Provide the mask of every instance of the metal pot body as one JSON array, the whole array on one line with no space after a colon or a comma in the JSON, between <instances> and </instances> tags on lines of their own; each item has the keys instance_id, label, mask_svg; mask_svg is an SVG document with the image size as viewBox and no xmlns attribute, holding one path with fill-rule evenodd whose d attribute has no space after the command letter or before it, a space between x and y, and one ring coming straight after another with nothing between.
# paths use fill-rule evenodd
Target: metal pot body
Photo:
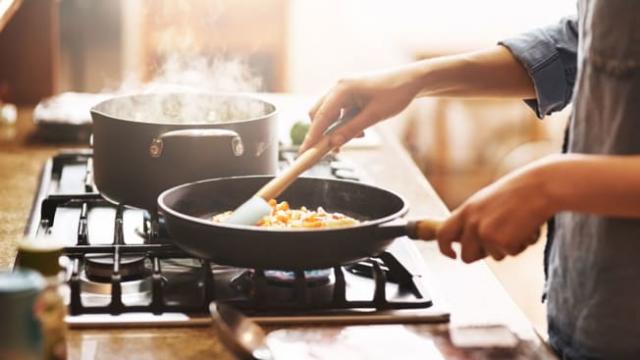
<instances>
[{"instance_id":1,"label":"metal pot body","mask_svg":"<svg viewBox=\"0 0 640 360\"><path fill-rule=\"evenodd\" d=\"M151 94L127 96L110 99L94 107L91 111L93 122L93 174L96 187L106 199L115 203L146 209L155 213L157 206L156 197L164 190L177 185L202 179L230 176L272 174L276 173L278 152L277 115L274 105L246 95L184 94ZM150 111L149 102L155 107L171 108L176 102L191 105L194 96L200 106L210 101L213 107L217 104L248 104L253 113L240 115L227 111L228 116L239 115L239 119L226 119L220 122L213 119L201 120L206 114L191 113L194 119L182 119L178 122L155 121L154 117L163 117L156 110Z\"/></svg>"}]
</instances>

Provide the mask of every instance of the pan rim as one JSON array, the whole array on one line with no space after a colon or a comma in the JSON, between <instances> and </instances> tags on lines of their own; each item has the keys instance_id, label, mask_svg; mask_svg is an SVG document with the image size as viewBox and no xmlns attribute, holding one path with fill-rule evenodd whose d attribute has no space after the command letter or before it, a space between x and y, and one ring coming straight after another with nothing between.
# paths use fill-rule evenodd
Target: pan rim
<instances>
[{"instance_id":1,"label":"pan rim","mask_svg":"<svg viewBox=\"0 0 640 360\"><path fill-rule=\"evenodd\" d=\"M90 110L90 114L97 114L113 120L129 123L148 125L191 126L211 126L229 124L247 123L265 120L279 115L279 108L273 103L263 99L253 93L239 92L217 92L195 91L182 91L184 92L174 91L166 92L156 91L156 92L124 94L114 96L102 101L95 105ZM262 115L247 118L247 119L219 122L208 123L202 122L166 123L158 122L138 121L128 118L116 117L100 109L102 105L108 102L120 99L142 96L167 95L186 95L184 94L199 95L229 97L235 97L255 100L263 103L274 109L270 112Z\"/></svg>"},{"instance_id":2,"label":"pan rim","mask_svg":"<svg viewBox=\"0 0 640 360\"><path fill-rule=\"evenodd\" d=\"M300 178L353 184L370 188L381 191L384 191L398 198L402 203L402 208L394 213L381 218L368 221L361 221L358 225L335 228L325 228L308 230L304 229L295 229L283 230L275 228L263 228L251 225L224 224L216 223L197 217L185 214L174 209L165 204L165 198L178 189L196 185L202 183L233 180L250 178L254 179L259 178L269 179L275 177L272 175L245 175L241 176L232 176L226 177L205 179L179 185L167 189L160 194L157 199L157 205L160 210L183 220L214 228L239 230L268 233L325 233L338 232L370 227L386 223L404 216L408 213L409 207L405 198L399 194L393 191L381 188L377 186L356 181L339 179L305 176Z\"/></svg>"}]
</instances>

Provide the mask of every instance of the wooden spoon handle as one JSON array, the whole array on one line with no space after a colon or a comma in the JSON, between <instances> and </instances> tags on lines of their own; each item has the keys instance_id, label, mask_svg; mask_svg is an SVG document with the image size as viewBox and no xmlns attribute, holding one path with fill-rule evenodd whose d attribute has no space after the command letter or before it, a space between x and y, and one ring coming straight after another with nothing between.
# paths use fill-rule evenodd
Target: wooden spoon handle
<instances>
[{"instance_id":1,"label":"wooden spoon handle","mask_svg":"<svg viewBox=\"0 0 640 360\"><path fill-rule=\"evenodd\" d=\"M285 170L278 176L273 179L261 188L255 195L267 201L271 199L275 199L303 173L314 165L324 157L329 152L333 149L331 142L331 135L338 129L353 119L360 110L356 108L346 111L342 110L339 119L327 128L324 133L322 139L299 156L290 167Z\"/></svg>"},{"instance_id":2,"label":"wooden spoon handle","mask_svg":"<svg viewBox=\"0 0 640 360\"><path fill-rule=\"evenodd\" d=\"M407 225L407 234L410 238L415 239L423 240L427 241L436 240L439 231L443 225L444 221L439 219L423 219L419 220L410 221Z\"/></svg>"},{"instance_id":3,"label":"wooden spoon handle","mask_svg":"<svg viewBox=\"0 0 640 360\"><path fill-rule=\"evenodd\" d=\"M267 201L275 198L279 195L299 177L304 172L310 168L324 157L332 149L330 136L325 136L320 141L300 155L293 163L291 166L284 170L281 174L270 181L259 190L256 195Z\"/></svg>"}]
</instances>

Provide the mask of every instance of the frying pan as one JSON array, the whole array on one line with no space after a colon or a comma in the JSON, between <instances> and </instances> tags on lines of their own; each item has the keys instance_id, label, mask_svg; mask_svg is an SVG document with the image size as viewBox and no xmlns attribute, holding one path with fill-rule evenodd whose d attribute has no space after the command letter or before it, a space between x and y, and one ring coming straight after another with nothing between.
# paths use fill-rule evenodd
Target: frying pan
<instances>
[{"instance_id":1,"label":"frying pan","mask_svg":"<svg viewBox=\"0 0 640 360\"><path fill-rule=\"evenodd\" d=\"M220 264L248 268L286 270L319 269L355 262L382 253L397 237L407 235L411 238L429 240L434 239L440 223L434 220L398 221L409 210L406 202L402 197L390 191L374 186L351 181L315 178L299 178L281 195L279 200L286 200L292 208L306 207L312 209L321 206L329 212L339 212L362 221L359 225L348 227L304 230L292 229L287 230L263 228L252 226L217 223L210 221L213 215L236 208L270 180L272 176L248 176L205 180L181 185L164 191L158 198L159 210L164 217L167 229L173 242L188 253Z\"/></svg>"}]
</instances>

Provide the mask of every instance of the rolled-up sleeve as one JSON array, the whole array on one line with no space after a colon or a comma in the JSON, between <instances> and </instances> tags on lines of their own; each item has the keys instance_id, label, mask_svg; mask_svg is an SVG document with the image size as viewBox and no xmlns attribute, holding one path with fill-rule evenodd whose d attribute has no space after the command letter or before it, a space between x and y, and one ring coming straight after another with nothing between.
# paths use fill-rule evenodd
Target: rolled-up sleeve
<instances>
[{"instance_id":1,"label":"rolled-up sleeve","mask_svg":"<svg viewBox=\"0 0 640 360\"><path fill-rule=\"evenodd\" d=\"M524 100L536 113L540 118L562 109L571 102L577 69L577 58L578 36L577 17L562 18L559 23L546 27L534 30L499 42L499 44L507 48L514 56L525 67L533 82L537 98Z\"/></svg>"}]
</instances>

